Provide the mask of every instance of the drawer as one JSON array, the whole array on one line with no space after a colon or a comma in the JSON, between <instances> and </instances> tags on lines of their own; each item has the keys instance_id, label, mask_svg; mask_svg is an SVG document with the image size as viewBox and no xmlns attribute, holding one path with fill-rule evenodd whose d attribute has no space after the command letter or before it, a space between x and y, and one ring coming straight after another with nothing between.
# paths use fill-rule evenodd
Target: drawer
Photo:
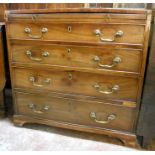
<instances>
[{"instance_id":1,"label":"drawer","mask_svg":"<svg viewBox=\"0 0 155 155\"><path fill-rule=\"evenodd\" d=\"M139 79L135 78L116 76L105 75L99 74L87 73L75 71L59 71L52 69L54 70L44 71L39 69L21 69L16 68L13 70L14 88L35 89L33 90L53 91L67 93L79 94L98 97L110 99L121 100L127 100L136 101L138 88L138 80Z\"/></svg>"},{"instance_id":2,"label":"drawer","mask_svg":"<svg viewBox=\"0 0 155 155\"><path fill-rule=\"evenodd\" d=\"M95 69L93 70L100 69L98 70L107 69L122 71L135 72L140 72L142 51L141 50L129 49L125 49L103 48L97 47L89 46L91 47L85 46L76 46L66 45L50 44L52 45L46 44L43 45L32 43L33 45L27 44L29 45L25 45L25 44L20 42L20 44L12 44L11 48L12 50L12 62L27 63L45 64L52 65L63 66L90 69Z\"/></svg>"},{"instance_id":3,"label":"drawer","mask_svg":"<svg viewBox=\"0 0 155 155\"><path fill-rule=\"evenodd\" d=\"M142 25L120 24L88 23L79 23L81 22L75 23L70 22L68 23L50 23L52 24L46 23L31 23L25 22L21 23L15 22L17 23L13 22L8 25L8 36L9 38L20 39L24 39L45 40L59 41L70 42L74 42L103 43L108 42L134 44L143 44L144 38L144 28L146 28Z\"/></svg>"},{"instance_id":4,"label":"drawer","mask_svg":"<svg viewBox=\"0 0 155 155\"><path fill-rule=\"evenodd\" d=\"M54 121L65 122L75 124L84 125L92 127L106 128L120 130L132 131L133 129L134 122L135 116L135 111L134 109L121 106L117 106L104 102L100 103L87 100L81 100L77 99L77 100L73 99L57 97L46 97L46 95L29 94L23 93L19 93L15 93L16 98L17 114L21 115L25 115L44 119L56 120Z\"/></svg>"}]
</instances>

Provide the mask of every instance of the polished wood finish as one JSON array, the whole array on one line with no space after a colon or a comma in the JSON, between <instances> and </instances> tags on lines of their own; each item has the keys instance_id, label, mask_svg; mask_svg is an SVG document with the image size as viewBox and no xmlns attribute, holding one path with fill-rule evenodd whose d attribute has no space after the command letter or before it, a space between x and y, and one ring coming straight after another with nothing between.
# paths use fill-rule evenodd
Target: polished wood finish
<instances>
[{"instance_id":1,"label":"polished wood finish","mask_svg":"<svg viewBox=\"0 0 155 155\"><path fill-rule=\"evenodd\" d=\"M140 14L136 13L130 14L125 14L125 16L122 14L110 13L105 11L104 14L102 13L97 12L97 11L90 15L89 12L91 13L92 8L87 11L83 11L83 12L79 10L78 12L66 12L61 13L63 18L60 18L59 14L58 13L54 13L50 14L46 13L46 10L42 10L42 12L37 14L35 14L35 9L33 14L28 13L20 14L16 13L16 11L6 11L8 15L7 14L7 18L10 22L15 21L21 22L24 21L31 22L33 21L42 23L47 21L47 23L51 23L55 21L56 23L56 21L60 23L63 22L77 22L77 20L85 22L85 23L89 21L93 22L93 21L97 23L98 22L103 22L103 21L108 23L118 23L118 20L121 24L124 20L124 23L134 23L145 24L145 19L147 18L145 14ZM68 11L72 10L70 9L68 9ZM74 9L75 11L79 9ZM81 10L85 10L87 9L83 9ZM111 9L114 10L116 9ZM49 11L48 9L47 11ZM73 17L74 15L74 19Z\"/></svg>"},{"instance_id":2,"label":"polished wood finish","mask_svg":"<svg viewBox=\"0 0 155 155\"><path fill-rule=\"evenodd\" d=\"M133 132L134 117L135 109L127 108L128 107L109 105L108 103L100 102L95 102L87 100L75 99L56 97L48 98L43 95L32 94L16 93L15 93L17 108L18 106L17 114L22 115L30 116L44 119L48 119L57 121L62 122L67 122L67 123L83 125L92 127L101 128L109 128L113 129L129 131ZM116 114L116 119L108 123L103 124L99 123L96 123L90 116L91 112L96 112L98 119L102 120L106 120L109 114ZM35 110L30 108L31 104L32 103L33 103L36 111ZM47 111L45 110L44 112L43 108L47 106L48 107ZM121 117L124 116L126 117Z\"/></svg>"},{"instance_id":3,"label":"polished wood finish","mask_svg":"<svg viewBox=\"0 0 155 155\"><path fill-rule=\"evenodd\" d=\"M14 123L18 125L22 125L28 122L39 123L84 131L93 132L109 135L121 139L125 144L135 145L136 139L136 128L141 96L147 53L147 48L151 17L150 11L143 9L139 10L123 9L76 9L31 10L13 11L6 11L7 34L9 54L10 66L14 96L14 107L15 111L14 118ZM117 62L112 68L102 68L104 64L111 65L116 61L110 62L115 56L120 57L122 61ZM96 56L102 60L95 62L92 59ZM43 50L49 53L43 58ZM115 120L115 113L117 113L119 120ZM42 28L47 28L46 33L42 32ZM92 111L96 113L89 118ZM104 62L103 58L107 59ZM93 32L97 32L97 35Z\"/></svg>"},{"instance_id":4,"label":"polished wood finish","mask_svg":"<svg viewBox=\"0 0 155 155\"><path fill-rule=\"evenodd\" d=\"M12 62L15 63L22 63L23 61L32 65L35 64L41 65L44 64L51 66L57 65L58 66L74 67L83 68L88 68L93 70L92 73L96 70L101 70L101 71L106 69L108 68L99 66L99 63L95 61L95 57L97 56L101 59L100 63L104 65L110 65L113 63L113 59L116 57L120 57L122 61L122 62L115 66L110 68L107 69L109 69L117 71L123 71L136 73L140 73L142 55L142 51L141 49L137 49L123 48L125 49L115 48L98 47L88 46L75 46L71 45L49 44L44 44L42 45L38 44L32 45L29 43L24 42L24 44L21 40L21 42L18 41L17 43L13 43L11 44L12 48ZM39 61L30 59L32 58L25 53L30 50L34 58L38 58L42 60ZM48 57L43 57L41 53L46 52L50 53Z\"/></svg>"},{"instance_id":5,"label":"polished wood finish","mask_svg":"<svg viewBox=\"0 0 155 155\"><path fill-rule=\"evenodd\" d=\"M50 30L45 34L43 36L40 40L47 40L64 41L69 40L67 41L77 42L81 42L100 43L105 42L100 40L100 38L107 39L113 39L115 35L119 30L123 31L124 35L121 37L115 37L115 43L128 43L133 44L131 43L138 44L142 44L144 40L144 35L143 37L144 31L144 26L126 25L120 25L100 24L94 23L90 24L90 23L81 24L77 22L78 23L74 23L73 24L71 20L70 23L55 23L51 24L47 23L42 24L26 23L10 23L8 29L8 33L9 33L8 37L12 39L32 39L29 35L24 32L25 27L26 28L30 28L32 32L32 35L36 36L40 36L40 33L41 29L45 27L46 28ZM95 35L95 30L99 30L98 29L102 31L100 32L104 34L101 37L99 37ZM71 27L71 33L68 33L68 28ZM74 14L72 18L74 18L75 20ZM14 31L11 30L14 29ZM134 34L134 39L133 37Z\"/></svg>"},{"instance_id":6,"label":"polished wood finish","mask_svg":"<svg viewBox=\"0 0 155 155\"><path fill-rule=\"evenodd\" d=\"M39 14L38 13L40 14L43 13L47 14L45 13L67 13L65 12L70 13L79 13L77 12L84 13L82 12L88 13L86 12L93 13L104 13L102 12L107 13L116 13L133 14L144 14L146 16L145 12L146 13L150 12L149 10L145 9L121 9L117 8L119 9L107 8L62 8L64 9L60 8L56 8L54 9L33 9L29 10L25 9L21 10L13 10L9 11L10 13L15 14L28 14L26 13L31 14L35 13Z\"/></svg>"},{"instance_id":7,"label":"polished wood finish","mask_svg":"<svg viewBox=\"0 0 155 155\"><path fill-rule=\"evenodd\" d=\"M151 3L119 3L1 3L0 6L0 21L4 21L4 14L5 10L15 10L32 9L45 9L68 8L146 8L150 9L151 7Z\"/></svg>"},{"instance_id":8,"label":"polished wood finish","mask_svg":"<svg viewBox=\"0 0 155 155\"><path fill-rule=\"evenodd\" d=\"M13 80L14 88L32 89L39 90L37 89L44 91L44 90L68 93L79 94L83 94L89 96L94 96L100 98L114 100L124 100L135 101L135 103L137 99L138 85L138 79L134 78L128 78L116 76L101 75L95 74L76 72L78 71L59 71L55 70L49 71L40 71L40 69L31 70L25 69L14 69L12 76L13 76ZM119 86L119 90L115 92L109 94L105 94L104 92L109 91L109 93L114 85L118 85ZM96 84L100 85L102 93L97 89L95 87ZM34 82L31 81L32 76L34 78ZM50 81L46 83L45 80L50 80Z\"/></svg>"}]
</instances>

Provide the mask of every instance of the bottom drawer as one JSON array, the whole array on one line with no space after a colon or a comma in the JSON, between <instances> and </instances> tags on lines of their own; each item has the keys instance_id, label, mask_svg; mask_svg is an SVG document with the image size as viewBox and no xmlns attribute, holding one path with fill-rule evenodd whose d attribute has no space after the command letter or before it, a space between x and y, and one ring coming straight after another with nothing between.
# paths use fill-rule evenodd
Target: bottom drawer
<instances>
[{"instance_id":1,"label":"bottom drawer","mask_svg":"<svg viewBox=\"0 0 155 155\"><path fill-rule=\"evenodd\" d=\"M124 130L132 132L135 118L135 109L116 105L104 102L90 101L82 99L78 99L63 98L58 96L48 97L44 95L36 94L30 94L26 93L16 92L15 95L16 106L17 110L17 114L40 118L47 119L64 122L68 122L68 123L84 125L92 127L106 128L120 130Z\"/></svg>"}]
</instances>

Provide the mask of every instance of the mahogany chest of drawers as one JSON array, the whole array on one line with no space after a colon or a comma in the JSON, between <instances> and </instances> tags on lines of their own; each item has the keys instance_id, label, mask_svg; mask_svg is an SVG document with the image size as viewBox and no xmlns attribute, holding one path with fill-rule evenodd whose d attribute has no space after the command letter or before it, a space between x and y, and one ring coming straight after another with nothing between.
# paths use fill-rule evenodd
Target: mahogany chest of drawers
<instances>
[{"instance_id":1,"label":"mahogany chest of drawers","mask_svg":"<svg viewBox=\"0 0 155 155\"><path fill-rule=\"evenodd\" d=\"M60 127L95 133L104 134L115 137L122 140L126 144L135 145L136 137L135 131L139 112L141 95L146 62L148 41L151 17L151 12L147 10L106 9L55 9L51 10L32 10L10 11L6 12L7 35L8 43L10 66L13 90L14 102L14 123L20 125L27 123L40 123Z\"/></svg>"}]
</instances>

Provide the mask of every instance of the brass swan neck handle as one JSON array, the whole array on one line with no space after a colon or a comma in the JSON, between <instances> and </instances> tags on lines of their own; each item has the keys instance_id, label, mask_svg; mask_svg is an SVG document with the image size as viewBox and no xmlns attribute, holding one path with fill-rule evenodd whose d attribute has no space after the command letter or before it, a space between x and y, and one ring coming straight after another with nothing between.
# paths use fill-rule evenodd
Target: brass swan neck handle
<instances>
[{"instance_id":1,"label":"brass swan neck handle","mask_svg":"<svg viewBox=\"0 0 155 155\"><path fill-rule=\"evenodd\" d=\"M29 57L27 58L29 58L33 61L38 61L39 62L43 60L42 58L40 58L34 57L32 51L28 50L28 52L27 50L25 54ZM45 51L43 52L42 52L41 56L44 58L44 57L48 57L50 55L49 52Z\"/></svg>"},{"instance_id":2,"label":"brass swan neck handle","mask_svg":"<svg viewBox=\"0 0 155 155\"><path fill-rule=\"evenodd\" d=\"M116 32L115 33L112 37L113 38L103 38L103 34L100 29L96 29L95 31L95 35L98 37L100 37L100 40L104 42L114 42L115 41L117 37L122 37L124 33L122 30L119 30Z\"/></svg>"},{"instance_id":3,"label":"brass swan neck handle","mask_svg":"<svg viewBox=\"0 0 155 155\"><path fill-rule=\"evenodd\" d=\"M38 39L42 38L44 34L48 32L48 28L44 27L40 30L40 32L41 34L37 36L33 35L32 34L32 30L28 27L27 26L24 30L26 34L27 33L30 38L34 39Z\"/></svg>"},{"instance_id":4,"label":"brass swan neck handle","mask_svg":"<svg viewBox=\"0 0 155 155\"><path fill-rule=\"evenodd\" d=\"M115 114L111 114L107 116L106 120L98 120L95 112L91 112L90 115L91 120L92 119L97 123L103 124L107 124L116 119L116 115Z\"/></svg>"},{"instance_id":5,"label":"brass swan neck handle","mask_svg":"<svg viewBox=\"0 0 155 155\"><path fill-rule=\"evenodd\" d=\"M30 76L29 79L29 80L32 84L33 86L40 87L44 87L45 83L46 85L51 83L51 79L49 78L44 79L42 82L42 84L39 84L35 81L37 81L35 77L34 76Z\"/></svg>"},{"instance_id":6,"label":"brass swan neck handle","mask_svg":"<svg viewBox=\"0 0 155 155\"><path fill-rule=\"evenodd\" d=\"M41 114L49 110L49 106L45 105L41 110L37 110L37 107L33 104L32 103L27 106L35 113Z\"/></svg>"},{"instance_id":7,"label":"brass swan neck handle","mask_svg":"<svg viewBox=\"0 0 155 155\"><path fill-rule=\"evenodd\" d=\"M102 64L101 62L101 58L99 56L95 56L93 59L96 63L97 61L97 65L100 67L105 68L112 68L116 66L123 61L122 60L121 58L117 56L113 58L112 63L108 65L109 64Z\"/></svg>"},{"instance_id":8,"label":"brass swan neck handle","mask_svg":"<svg viewBox=\"0 0 155 155\"><path fill-rule=\"evenodd\" d=\"M119 85L114 85L111 87L109 88L107 85L107 90L103 90L105 89L100 85L97 83L94 85L93 86L97 92L108 95L113 94L115 92L119 91L120 89Z\"/></svg>"}]
</instances>

